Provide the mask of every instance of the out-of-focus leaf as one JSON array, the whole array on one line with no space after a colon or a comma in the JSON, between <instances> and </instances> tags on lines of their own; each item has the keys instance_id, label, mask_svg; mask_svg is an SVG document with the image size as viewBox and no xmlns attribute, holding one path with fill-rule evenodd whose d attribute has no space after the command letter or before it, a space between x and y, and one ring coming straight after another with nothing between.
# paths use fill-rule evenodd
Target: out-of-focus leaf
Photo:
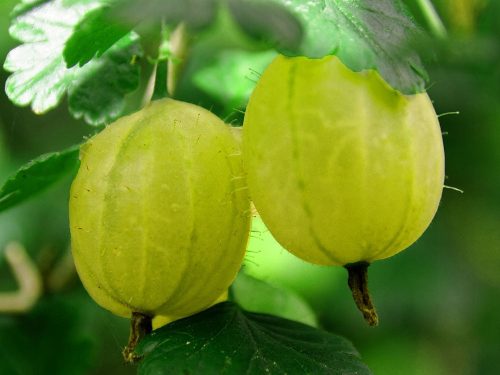
<instances>
[{"instance_id":1,"label":"out-of-focus leaf","mask_svg":"<svg viewBox=\"0 0 500 375\"><path fill-rule=\"evenodd\" d=\"M165 23L166 29L170 30L175 28L178 24L183 23L190 29L200 29L211 25L215 20L219 3L219 0L150 0L146 2L141 0L108 0L106 5L87 13L83 19L76 26L73 35L68 39L64 52L64 58L69 68L77 64L83 65L93 58L101 55L122 37L133 29L140 33L146 48L151 40L154 51L149 51L152 57L158 55L157 34L161 23Z\"/></svg>"},{"instance_id":2,"label":"out-of-focus leaf","mask_svg":"<svg viewBox=\"0 0 500 375\"><path fill-rule=\"evenodd\" d=\"M122 42L99 59L94 60L82 67L67 68L62 54L65 43L72 34L74 26L88 13L100 7L105 0L55 0L30 10L13 20L10 30L11 35L24 43L11 51L6 58L4 68L13 73L6 81L6 95L16 104L22 106L30 105L34 113L43 113L53 108L59 103L66 92L70 94L70 100L73 104L71 111L78 116L82 116L94 126L118 117L118 107L123 108L125 94L134 90L138 84L138 69L133 62L133 58L138 52L137 48L132 45L137 43L137 38L132 34L122 38ZM83 95L89 98L98 96L99 100L82 100ZM114 78L119 75L120 79L109 79L109 71L114 72ZM98 90L93 83L88 81L100 82ZM117 52L119 56L120 65L116 65ZM80 96L76 99L71 98L72 94ZM85 103L82 107L75 108L80 103ZM113 110L109 112L109 101ZM119 54L118 48L123 49Z\"/></svg>"},{"instance_id":3,"label":"out-of-focus leaf","mask_svg":"<svg viewBox=\"0 0 500 375\"><path fill-rule=\"evenodd\" d=\"M150 0L146 1L140 0L124 0L116 3L110 12L115 21L125 22L131 25L135 25L142 21L154 22L156 20L161 20L168 24L173 25L183 22L190 28L197 29L209 26L214 21L218 4L218 0Z\"/></svg>"},{"instance_id":4,"label":"out-of-focus leaf","mask_svg":"<svg viewBox=\"0 0 500 375\"><path fill-rule=\"evenodd\" d=\"M246 274L274 285L292 290L308 300L310 304L316 306L322 306L328 303L329 299L325 299L325 294L330 293L337 288L345 291L346 283L346 277L345 270L339 267L320 266L306 262L287 251L278 243L264 223L259 215L252 219L251 232L243 267Z\"/></svg>"},{"instance_id":5,"label":"out-of-focus leaf","mask_svg":"<svg viewBox=\"0 0 500 375\"><path fill-rule=\"evenodd\" d=\"M221 102L228 110L243 109L246 105L255 85L263 71L276 55L275 51L254 52L239 50L224 50L214 58L212 62L201 69L194 75L193 80L196 86Z\"/></svg>"},{"instance_id":6,"label":"out-of-focus leaf","mask_svg":"<svg viewBox=\"0 0 500 375\"><path fill-rule=\"evenodd\" d=\"M92 58L101 56L119 40L131 31L133 25L116 22L109 17L110 6L105 6L87 13L83 19L76 26L73 33L66 43L63 53L66 63L69 68L77 64L81 66L89 62Z\"/></svg>"},{"instance_id":7,"label":"out-of-focus leaf","mask_svg":"<svg viewBox=\"0 0 500 375\"><path fill-rule=\"evenodd\" d=\"M240 272L238 276L231 287L231 294L234 300L244 309L248 311L269 314L292 320L315 327L317 327L317 320L315 314L308 304L299 296L292 291L272 285Z\"/></svg>"},{"instance_id":8,"label":"out-of-focus leaf","mask_svg":"<svg viewBox=\"0 0 500 375\"><path fill-rule=\"evenodd\" d=\"M332 54L338 56L347 66L356 71L372 68L377 69L390 85L403 93L408 94L424 91L427 76L417 52L411 48L411 44L422 32L415 23L400 0L330 0L314 1L292 0L273 0L284 5L301 20L305 31L305 37L299 50L299 54L317 58Z\"/></svg>"},{"instance_id":9,"label":"out-of-focus leaf","mask_svg":"<svg viewBox=\"0 0 500 375\"><path fill-rule=\"evenodd\" d=\"M11 13L11 17L16 17L28 11L33 8L49 1L50 0L21 0L14 8Z\"/></svg>"},{"instance_id":10,"label":"out-of-focus leaf","mask_svg":"<svg viewBox=\"0 0 500 375\"><path fill-rule=\"evenodd\" d=\"M302 25L293 13L278 3L265 0L228 0L229 9L233 17L245 32L251 36L257 38L270 42L281 49L289 50L296 50L302 40L303 32Z\"/></svg>"},{"instance_id":11,"label":"out-of-focus leaf","mask_svg":"<svg viewBox=\"0 0 500 375\"><path fill-rule=\"evenodd\" d=\"M442 350L436 342L432 340L421 340L409 339L402 333L394 334L384 339L380 338L372 342L363 353L363 357L376 374L391 375L401 375L401 369L404 369L404 375L437 375L450 374L450 370L446 368ZM391 355L386 354L391 352Z\"/></svg>"},{"instance_id":12,"label":"out-of-focus leaf","mask_svg":"<svg viewBox=\"0 0 500 375\"><path fill-rule=\"evenodd\" d=\"M0 212L5 210L22 202L41 192L59 180L67 174L75 170L79 163L78 159L79 145L68 148L64 151L45 154L24 165L11 177L4 183L0 190Z\"/></svg>"},{"instance_id":13,"label":"out-of-focus leaf","mask_svg":"<svg viewBox=\"0 0 500 375\"><path fill-rule=\"evenodd\" d=\"M140 375L181 374L287 374L371 374L370 370L360 361L359 355L350 342L343 338L303 324L269 315L246 312L233 303L226 302L214 306L199 314L173 322L155 331L141 341L136 351L138 355L144 356L140 364L139 371Z\"/></svg>"},{"instance_id":14,"label":"out-of-focus leaf","mask_svg":"<svg viewBox=\"0 0 500 375\"><path fill-rule=\"evenodd\" d=\"M63 297L49 297L44 299L36 306L34 310L24 315L14 316L0 316L0 335L2 344L0 346L0 374L45 375L80 375L88 374L92 366L93 352L93 344L91 336L85 332L82 323L85 319L80 309L81 305L73 298Z\"/></svg>"},{"instance_id":15,"label":"out-of-focus leaf","mask_svg":"<svg viewBox=\"0 0 500 375\"><path fill-rule=\"evenodd\" d=\"M167 97L168 96L167 87L167 66L166 62L160 62L156 68L156 77L154 90L152 100L155 100Z\"/></svg>"},{"instance_id":16,"label":"out-of-focus leaf","mask_svg":"<svg viewBox=\"0 0 500 375\"><path fill-rule=\"evenodd\" d=\"M479 200L462 200L459 206L454 208L454 215L450 215L449 219L446 223L449 228L447 232L455 234L456 242L454 246L457 250L467 261L469 271L475 273L477 277L487 283L500 289L500 254L498 250L500 245L500 216L497 209L489 207ZM467 228L467 231L461 231L461 228Z\"/></svg>"}]
</instances>

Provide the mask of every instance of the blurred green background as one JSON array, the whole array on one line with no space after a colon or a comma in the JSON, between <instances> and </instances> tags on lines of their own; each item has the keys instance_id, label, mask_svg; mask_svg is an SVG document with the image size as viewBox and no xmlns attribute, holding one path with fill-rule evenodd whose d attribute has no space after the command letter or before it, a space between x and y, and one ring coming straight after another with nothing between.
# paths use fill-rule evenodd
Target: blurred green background
<instances>
[{"instance_id":1,"label":"blurred green background","mask_svg":"<svg viewBox=\"0 0 500 375\"><path fill-rule=\"evenodd\" d=\"M435 2L448 32L447 38L432 48L427 65L431 79L429 92L438 114L458 110L460 114L440 117L446 150L447 185L461 189L464 193L446 189L436 218L424 236L408 250L388 260L370 266L370 287L382 321L378 328L368 328L355 308L346 284L346 273L343 269L310 266L286 253L275 242L258 220L255 224L245 271L274 285L291 289L303 297L316 313L321 327L349 338L360 352L364 360L377 375L448 375L497 374L500 347L500 167L500 2L495 0L441 0ZM120 352L128 337L128 322L97 307L81 287L76 276L64 278L69 242L67 214L68 179L28 202L0 215L0 292L12 290L16 285L3 256L4 245L14 240L22 243L36 262L44 280L44 294L33 310L24 314L0 314L0 374L133 374L136 369L122 364ZM42 153L60 150L78 142L93 131L91 127L71 119L64 105L42 116L36 116L29 109L14 107L1 89L0 94L0 178L4 179L21 165ZM17 44L8 35L9 13L17 1L1 0L0 5L0 59L3 63L7 52ZM232 103L186 88L184 98L211 108L225 117ZM187 83L196 68L210 57L211 49L199 48L192 64L187 70ZM426 27L425 20L418 11L418 0L406 0L417 19ZM8 74L2 70L0 77L3 86Z\"/></svg>"}]
</instances>

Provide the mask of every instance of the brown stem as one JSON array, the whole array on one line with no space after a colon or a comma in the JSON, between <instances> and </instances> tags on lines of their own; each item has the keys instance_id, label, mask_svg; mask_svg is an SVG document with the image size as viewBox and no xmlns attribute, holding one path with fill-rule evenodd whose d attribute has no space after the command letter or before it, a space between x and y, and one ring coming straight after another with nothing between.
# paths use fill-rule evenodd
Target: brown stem
<instances>
[{"instance_id":1,"label":"brown stem","mask_svg":"<svg viewBox=\"0 0 500 375\"><path fill-rule=\"evenodd\" d=\"M131 327L128 344L125 348L122 353L124 358L127 363L135 363L142 358L134 352L137 345L141 339L152 331L152 317L138 312L133 312L131 320Z\"/></svg>"},{"instance_id":2,"label":"brown stem","mask_svg":"<svg viewBox=\"0 0 500 375\"><path fill-rule=\"evenodd\" d=\"M378 315L372 303L368 288L368 275L367 270L370 264L367 262L359 262L357 263L349 264L345 266L348 272L348 284L351 290L353 298L358 308L362 313L365 320L370 326L378 326Z\"/></svg>"}]
</instances>

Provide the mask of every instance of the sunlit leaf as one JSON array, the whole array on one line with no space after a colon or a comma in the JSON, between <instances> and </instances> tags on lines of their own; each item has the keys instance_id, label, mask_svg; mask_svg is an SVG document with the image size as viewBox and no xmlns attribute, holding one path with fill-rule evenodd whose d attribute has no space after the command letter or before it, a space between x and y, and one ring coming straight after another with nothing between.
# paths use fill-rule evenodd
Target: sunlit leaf
<instances>
[{"instance_id":1,"label":"sunlit leaf","mask_svg":"<svg viewBox=\"0 0 500 375\"><path fill-rule=\"evenodd\" d=\"M133 57L139 52L132 45L138 41L133 35L125 36L122 43L114 48L121 48L122 52L109 51L109 56L93 61L81 68L75 67L68 69L62 55L65 43L72 34L74 26L88 13L100 7L105 0L54 0L25 12L13 20L10 30L12 37L24 43L9 52L3 68L13 73L6 81L6 94L18 106L30 106L35 113L41 114L57 106L68 91L70 95L70 102L74 104L71 109L78 117L83 116L90 124L97 125L116 117L118 113L117 107L123 107L124 95L134 90L138 84L138 68L133 63ZM87 101L84 106L75 108L75 103L83 103L82 96L95 99ZM109 106L102 104L111 102L113 111L109 112ZM119 59L120 65L115 62L117 53L121 55ZM101 82L98 87L90 81ZM78 99L71 98L72 94L79 95ZM109 79L119 74L120 79Z\"/></svg>"},{"instance_id":2,"label":"sunlit leaf","mask_svg":"<svg viewBox=\"0 0 500 375\"><path fill-rule=\"evenodd\" d=\"M270 314L316 327L318 323L315 314L309 305L298 295L290 290L280 287L272 285L248 275L241 271L231 287L231 294L234 301L247 311Z\"/></svg>"},{"instance_id":3,"label":"sunlit leaf","mask_svg":"<svg viewBox=\"0 0 500 375\"><path fill-rule=\"evenodd\" d=\"M22 14L23 13L28 11L33 8L49 1L50 0L21 0L14 8L11 13L11 17L16 17Z\"/></svg>"},{"instance_id":4,"label":"sunlit leaf","mask_svg":"<svg viewBox=\"0 0 500 375\"><path fill-rule=\"evenodd\" d=\"M260 77L265 68L272 60L276 56L276 52L270 50L262 52L253 52L241 50L225 50L217 55L199 71L195 74L193 78L195 85L212 96L215 99L219 100L228 110L240 109L244 108L256 83Z\"/></svg>"}]
</instances>

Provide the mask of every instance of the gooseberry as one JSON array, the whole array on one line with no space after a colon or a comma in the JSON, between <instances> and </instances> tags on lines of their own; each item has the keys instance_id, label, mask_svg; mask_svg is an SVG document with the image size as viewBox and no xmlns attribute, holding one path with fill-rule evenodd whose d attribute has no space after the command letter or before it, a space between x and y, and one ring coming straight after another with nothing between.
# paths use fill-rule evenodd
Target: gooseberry
<instances>
[{"instance_id":1,"label":"gooseberry","mask_svg":"<svg viewBox=\"0 0 500 375\"><path fill-rule=\"evenodd\" d=\"M244 158L251 198L267 227L280 244L298 257L316 264L345 266L349 271L349 283L356 301L369 323L375 325L378 319L366 291L366 269L371 262L392 256L406 248L419 238L433 219L440 201L444 179L444 155L441 131L435 111L427 94L403 95L389 86L375 70L356 72L349 69L335 56L314 59L278 56L264 72L251 96L244 118L243 135Z\"/></svg>"},{"instance_id":2,"label":"gooseberry","mask_svg":"<svg viewBox=\"0 0 500 375\"><path fill-rule=\"evenodd\" d=\"M249 232L250 206L242 165L240 142L227 125L212 113L195 105L170 99L164 99L153 102L134 114L121 118L87 141L81 150L81 165L71 188L69 205L72 251L78 273L88 293L101 306L120 316L145 320L155 316L184 317L205 309L224 293L237 274L243 258Z\"/></svg>"}]
</instances>

